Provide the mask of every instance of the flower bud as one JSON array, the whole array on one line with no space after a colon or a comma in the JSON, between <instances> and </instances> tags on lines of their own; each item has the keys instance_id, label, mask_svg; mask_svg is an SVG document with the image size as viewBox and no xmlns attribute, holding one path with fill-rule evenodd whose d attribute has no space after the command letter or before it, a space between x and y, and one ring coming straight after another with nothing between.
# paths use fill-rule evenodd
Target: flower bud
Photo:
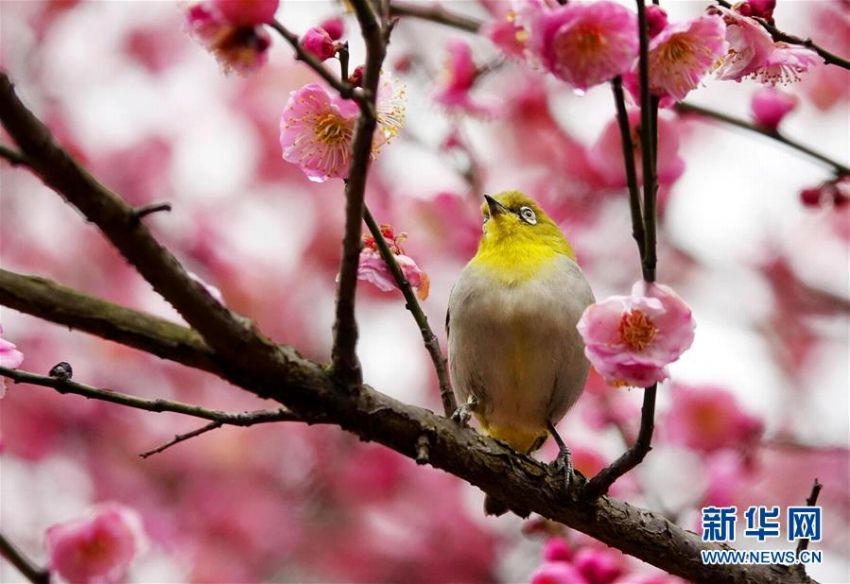
<instances>
[{"instance_id":1,"label":"flower bud","mask_svg":"<svg viewBox=\"0 0 850 584\"><path fill-rule=\"evenodd\" d=\"M319 60L324 61L336 55L336 43L325 29L320 27L312 27L302 37L300 43L303 48L318 58Z\"/></svg>"}]
</instances>

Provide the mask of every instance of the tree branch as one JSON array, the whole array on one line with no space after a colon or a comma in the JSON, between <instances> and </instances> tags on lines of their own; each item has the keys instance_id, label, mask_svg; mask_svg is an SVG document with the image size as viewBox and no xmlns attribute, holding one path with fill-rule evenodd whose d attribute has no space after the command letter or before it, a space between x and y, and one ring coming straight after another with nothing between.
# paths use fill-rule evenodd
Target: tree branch
<instances>
[{"instance_id":1,"label":"tree branch","mask_svg":"<svg viewBox=\"0 0 850 584\"><path fill-rule=\"evenodd\" d=\"M358 331L354 310L364 208L365 191L368 167L372 154L373 137L377 126L376 101L381 68L386 54L386 45L383 32L371 4L366 0L352 0L366 47L362 86L367 98L365 103L359 103L360 109L352 144L352 159L348 178L345 183L346 207L342 254L337 295L332 354L332 368L334 375L346 385L354 386L362 382L362 373L356 350Z\"/></svg>"},{"instance_id":2,"label":"tree branch","mask_svg":"<svg viewBox=\"0 0 850 584\"><path fill-rule=\"evenodd\" d=\"M146 226L137 219L134 208L94 179L68 152L57 145L47 127L30 112L17 96L13 85L5 71L0 70L0 122L30 162L32 169L46 185L58 193L100 229L113 245L138 271L201 335L220 356L232 361L254 358L253 366L259 368L269 363L275 346L237 318L225 307L211 297L202 284L191 279L175 257L156 240Z\"/></svg>"},{"instance_id":3,"label":"tree branch","mask_svg":"<svg viewBox=\"0 0 850 584\"><path fill-rule=\"evenodd\" d=\"M451 416L457 408L456 400L450 383L446 365L447 361L441 350L438 339L430 327L427 319L409 283L406 279L383 235L378 224L366 205L364 209L364 219L377 245L382 258L387 264L406 301L406 307L411 313L419 328L425 346L433 363L438 379L442 404L446 416Z\"/></svg>"},{"instance_id":4,"label":"tree branch","mask_svg":"<svg viewBox=\"0 0 850 584\"><path fill-rule=\"evenodd\" d=\"M12 166L30 166L29 160L21 153L0 143L0 158L7 160Z\"/></svg>"},{"instance_id":5,"label":"tree branch","mask_svg":"<svg viewBox=\"0 0 850 584\"><path fill-rule=\"evenodd\" d=\"M634 147L631 134L631 126L625 104L625 97L622 83L622 79L619 75L612 82L612 90L614 94L618 122L621 138L629 196L629 201L633 235L637 245L641 262L645 255L645 239L643 215L640 198L640 190L638 184L634 156Z\"/></svg>"},{"instance_id":6,"label":"tree branch","mask_svg":"<svg viewBox=\"0 0 850 584\"><path fill-rule=\"evenodd\" d=\"M585 482L577 477L569 492L565 492L563 476L542 463L517 453L500 443L424 409L399 402L366 386L360 386L356 392L343 391L324 368L298 356L293 350L282 346L276 354L273 370L258 371L240 362L220 374L259 396L275 399L300 419L321 421L339 426L364 440L375 441L414 459L422 453L423 436L428 440L427 459L430 464L498 496L513 506L525 508L584 532L598 540L686 579L709 582L774 582L807 583L812 581L804 575L792 575L786 568L770 566L703 566L699 554L700 549L719 549L717 545L701 542L700 537L676 526L660 515L604 496L590 501L576 500ZM101 331L112 335L111 339L138 348L155 348L166 358L180 357L180 361L190 366L208 361L199 357L210 351L195 332L142 313L134 313L131 335L120 326L108 326L88 313L100 302L107 311L115 305L92 298L88 304L75 304L60 286L57 296L61 309L44 313L44 318L62 323L73 322L82 330L96 334ZM185 339L194 339L178 349L174 342L175 329L183 329ZM36 315L43 298L25 306ZM59 381L48 377L51 384Z\"/></svg>"},{"instance_id":7,"label":"tree branch","mask_svg":"<svg viewBox=\"0 0 850 584\"><path fill-rule=\"evenodd\" d=\"M33 584L50 584L51 580L50 572L46 569L42 569L36 566L0 532L0 555L17 568L26 579Z\"/></svg>"},{"instance_id":8,"label":"tree branch","mask_svg":"<svg viewBox=\"0 0 850 584\"><path fill-rule=\"evenodd\" d=\"M831 167L837 176L850 176L850 167L826 156L794 140L783 135L777 130L770 130L749 122L705 107L679 101L675 106L676 111L681 114L695 114L704 118L715 120L736 127L768 137Z\"/></svg>"},{"instance_id":9,"label":"tree branch","mask_svg":"<svg viewBox=\"0 0 850 584\"><path fill-rule=\"evenodd\" d=\"M416 18L452 27L472 33L477 33L481 27L483 23L476 19L469 17L452 13L448 11L442 6L438 4L428 5L424 6L420 4L394 1L390 3L390 11L391 15Z\"/></svg>"},{"instance_id":10,"label":"tree branch","mask_svg":"<svg viewBox=\"0 0 850 584\"><path fill-rule=\"evenodd\" d=\"M132 347L181 364L223 376L221 365L210 348L196 332L176 323L111 303L61 285L43 277L23 275L0 269L0 304L12 309Z\"/></svg>"}]
</instances>

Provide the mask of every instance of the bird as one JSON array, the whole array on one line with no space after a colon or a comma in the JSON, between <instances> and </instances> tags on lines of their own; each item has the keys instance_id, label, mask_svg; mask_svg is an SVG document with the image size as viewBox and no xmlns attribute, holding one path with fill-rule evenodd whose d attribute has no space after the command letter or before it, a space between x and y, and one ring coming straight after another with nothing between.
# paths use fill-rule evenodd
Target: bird
<instances>
[{"instance_id":1,"label":"bird","mask_svg":"<svg viewBox=\"0 0 850 584\"><path fill-rule=\"evenodd\" d=\"M450 380L461 405L455 416L468 420L473 414L486 435L504 442L520 453L529 454L541 447L551 433L559 447L559 460L563 464L568 482L572 472L570 451L554 428L583 392L589 369L583 342L576 325L584 310L595 301L590 285L578 264L573 249L559 228L536 202L520 191L513 190L485 197L482 205L483 231L476 254L462 270L450 293L446 321ZM499 516L510 510L506 504L488 494L485 499L485 514ZM514 509L520 516L528 512Z\"/></svg>"}]
</instances>

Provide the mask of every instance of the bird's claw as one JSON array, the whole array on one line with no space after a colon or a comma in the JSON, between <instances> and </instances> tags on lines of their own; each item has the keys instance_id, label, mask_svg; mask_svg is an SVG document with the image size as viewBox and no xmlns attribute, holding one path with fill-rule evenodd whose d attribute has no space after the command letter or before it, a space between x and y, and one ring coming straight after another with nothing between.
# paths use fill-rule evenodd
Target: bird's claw
<instances>
[{"instance_id":1,"label":"bird's claw","mask_svg":"<svg viewBox=\"0 0 850 584\"><path fill-rule=\"evenodd\" d=\"M464 427L468 426L468 423L472 415L472 411L468 403L460 406L452 413L451 418L455 422Z\"/></svg>"}]
</instances>

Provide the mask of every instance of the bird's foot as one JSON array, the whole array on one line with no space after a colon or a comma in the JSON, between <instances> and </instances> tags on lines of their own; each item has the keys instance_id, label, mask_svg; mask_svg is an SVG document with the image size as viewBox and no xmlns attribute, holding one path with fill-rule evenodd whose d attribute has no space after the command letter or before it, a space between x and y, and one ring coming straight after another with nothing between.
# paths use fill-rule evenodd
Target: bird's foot
<instances>
[{"instance_id":1,"label":"bird's foot","mask_svg":"<svg viewBox=\"0 0 850 584\"><path fill-rule=\"evenodd\" d=\"M468 426L468 423L472 416L474 410L478 403L474 397L470 396L465 404L458 407L451 416L451 419L464 427Z\"/></svg>"},{"instance_id":2,"label":"bird's foot","mask_svg":"<svg viewBox=\"0 0 850 584\"><path fill-rule=\"evenodd\" d=\"M565 479L565 486L569 489L573 476L573 467L571 457L571 452L557 432L552 424L549 424L549 430L557 444L559 448L559 453L552 466L559 472L563 472Z\"/></svg>"}]
</instances>

